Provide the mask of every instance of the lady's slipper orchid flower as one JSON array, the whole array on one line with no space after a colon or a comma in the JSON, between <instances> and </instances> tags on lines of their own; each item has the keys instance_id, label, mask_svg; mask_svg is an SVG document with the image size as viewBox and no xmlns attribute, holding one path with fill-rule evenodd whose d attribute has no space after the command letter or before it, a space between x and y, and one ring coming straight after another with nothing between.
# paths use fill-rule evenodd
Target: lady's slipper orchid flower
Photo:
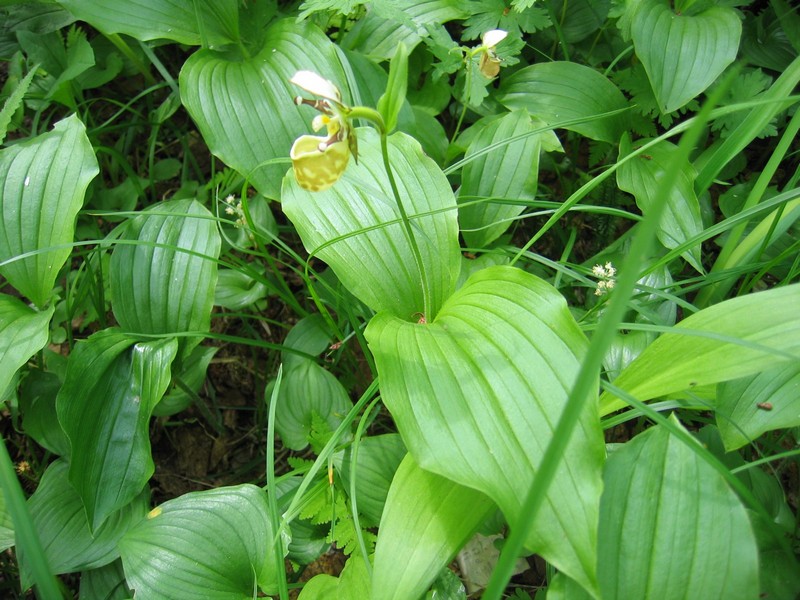
<instances>
[{"instance_id":1,"label":"lady's slipper orchid flower","mask_svg":"<svg viewBox=\"0 0 800 600\"><path fill-rule=\"evenodd\" d=\"M310 71L298 71L289 81L320 99L310 100L300 97L295 98L296 105L306 104L313 107L321 113L312 120L312 127L315 132L327 127L327 136L304 135L295 140L290 152L294 173L298 184L304 189L315 192L327 189L339 179L347 167L350 154L357 160L357 143L354 129L348 120L349 108L342 103L340 92L333 83Z\"/></svg>"},{"instance_id":2,"label":"lady's slipper orchid flower","mask_svg":"<svg viewBox=\"0 0 800 600\"><path fill-rule=\"evenodd\" d=\"M497 56L494 49L499 43L507 37L508 33L504 30L494 29L483 34L481 47L484 51L480 58L479 69L482 74L490 79L496 77L499 73L501 61Z\"/></svg>"}]
</instances>

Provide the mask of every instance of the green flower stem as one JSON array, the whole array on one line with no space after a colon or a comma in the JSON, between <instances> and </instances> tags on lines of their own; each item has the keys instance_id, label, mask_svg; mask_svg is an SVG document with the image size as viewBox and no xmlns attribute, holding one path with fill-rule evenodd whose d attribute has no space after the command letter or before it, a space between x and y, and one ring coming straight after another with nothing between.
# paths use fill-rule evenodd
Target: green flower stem
<instances>
[{"instance_id":1,"label":"green flower stem","mask_svg":"<svg viewBox=\"0 0 800 600\"><path fill-rule=\"evenodd\" d=\"M388 150L388 138L386 128L382 117L379 112L371 108L358 106L351 109L347 116L348 119L362 118L375 124L380 134L382 156L384 165L405 232L407 237L420 275L423 297L423 317L427 321L431 315L430 292L424 264L417 240L413 232L409 218L402 201L390 164Z\"/></svg>"}]
</instances>

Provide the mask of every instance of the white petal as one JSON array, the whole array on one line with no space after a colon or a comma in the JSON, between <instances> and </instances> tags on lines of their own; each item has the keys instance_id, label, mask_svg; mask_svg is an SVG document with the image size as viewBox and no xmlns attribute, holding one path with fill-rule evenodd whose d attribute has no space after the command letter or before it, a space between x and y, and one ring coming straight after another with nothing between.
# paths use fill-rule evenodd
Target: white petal
<instances>
[{"instance_id":1,"label":"white petal","mask_svg":"<svg viewBox=\"0 0 800 600\"><path fill-rule=\"evenodd\" d=\"M297 86L314 95L337 103L341 103L341 95L337 87L330 81L311 71L298 71L289 81Z\"/></svg>"},{"instance_id":2,"label":"white petal","mask_svg":"<svg viewBox=\"0 0 800 600\"><path fill-rule=\"evenodd\" d=\"M483 34L482 39L483 46L490 48L494 47L507 37L508 32L503 30L496 29L494 30L490 30Z\"/></svg>"}]
</instances>

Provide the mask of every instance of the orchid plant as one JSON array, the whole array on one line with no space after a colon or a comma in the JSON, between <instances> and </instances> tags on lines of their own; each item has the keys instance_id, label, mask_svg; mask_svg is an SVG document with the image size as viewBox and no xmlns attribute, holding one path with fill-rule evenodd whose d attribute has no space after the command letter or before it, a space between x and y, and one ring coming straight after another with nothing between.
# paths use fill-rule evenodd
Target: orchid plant
<instances>
[{"instance_id":1,"label":"orchid plant","mask_svg":"<svg viewBox=\"0 0 800 600\"><path fill-rule=\"evenodd\" d=\"M399 4L307 0L294 8L270 2L131 0L10 1L0 8L6 27L0 135L0 390L5 428L0 460L0 597L22 598L30 587L47 600L68 595L116 600L287 598L377 600L530 597L546 590L548 598L794 598L799 590L797 505L787 485L797 469L800 296L797 255L800 202L797 17L780 0L752 10L746 2L432 2ZM332 557L347 560L343 569L308 576Z\"/></svg>"}]
</instances>

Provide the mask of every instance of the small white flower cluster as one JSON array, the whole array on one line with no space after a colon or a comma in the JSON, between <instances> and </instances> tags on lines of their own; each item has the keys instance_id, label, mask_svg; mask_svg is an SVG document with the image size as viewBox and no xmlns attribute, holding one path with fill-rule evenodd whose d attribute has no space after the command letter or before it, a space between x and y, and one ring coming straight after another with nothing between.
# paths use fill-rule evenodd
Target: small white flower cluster
<instances>
[{"instance_id":1,"label":"small white flower cluster","mask_svg":"<svg viewBox=\"0 0 800 600\"><path fill-rule=\"evenodd\" d=\"M236 202L236 197L231 194L224 199L225 207L225 212L227 215L236 217L235 224L236 227L241 228L245 226L246 222L244 213L241 201Z\"/></svg>"},{"instance_id":2,"label":"small white flower cluster","mask_svg":"<svg viewBox=\"0 0 800 600\"><path fill-rule=\"evenodd\" d=\"M592 274L599 279L595 293L596 296L602 296L615 287L615 276L617 271L611 262L606 262L605 265L596 264L592 269Z\"/></svg>"}]
</instances>

